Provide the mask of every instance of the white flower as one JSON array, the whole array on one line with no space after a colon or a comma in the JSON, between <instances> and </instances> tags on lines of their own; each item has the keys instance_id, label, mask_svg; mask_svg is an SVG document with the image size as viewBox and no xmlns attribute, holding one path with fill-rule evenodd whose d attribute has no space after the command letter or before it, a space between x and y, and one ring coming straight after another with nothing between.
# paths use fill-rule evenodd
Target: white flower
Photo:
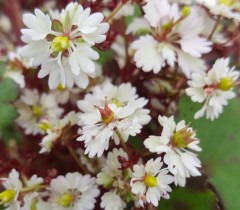
<instances>
[{"instance_id":1,"label":"white flower","mask_svg":"<svg viewBox=\"0 0 240 210\"><path fill-rule=\"evenodd\" d=\"M217 15L223 16L223 17L231 19L238 21L240 21L240 13L239 15L240 7L240 2L237 0L197 0L197 3L201 4L208 8L212 14Z\"/></svg>"},{"instance_id":2,"label":"white flower","mask_svg":"<svg viewBox=\"0 0 240 210\"><path fill-rule=\"evenodd\" d=\"M6 179L1 177L2 185L7 189L0 193L0 205L4 204L5 208L6 206L8 210L16 210L20 209L20 202L18 201L18 197L20 192L22 189L22 183L19 178L19 174L15 169L11 169L13 170L9 173L9 177Z\"/></svg>"},{"instance_id":3,"label":"white flower","mask_svg":"<svg viewBox=\"0 0 240 210\"><path fill-rule=\"evenodd\" d=\"M25 59L20 56L20 47L17 47L15 50L8 53L8 57L7 70L4 74L3 77L11 78L13 80L21 87L19 88L24 88L25 86L25 79L22 71L24 67L25 68L28 68L26 69L32 68L32 60L30 59Z\"/></svg>"},{"instance_id":4,"label":"white flower","mask_svg":"<svg viewBox=\"0 0 240 210\"><path fill-rule=\"evenodd\" d=\"M106 210L124 210L126 206L126 204L121 198L119 195L113 192L107 192L102 196L101 201L102 199L101 204L101 208L105 209Z\"/></svg>"},{"instance_id":5,"label":"white flower","mask_svg":"<svg viewBox=\"0 0 240 210\"><path fill-rule=\"evenodd\" d=\"M73 126L73 125L77 124L77 119L78 121L77 114L73 111L72 111L67 114L61 119L53 120L55 121L42 120L38 125L38 127L48 134L42 138L40 145L42 149L38 152L41 154L41 153L50 152L54 144L62 134L62 133L64 129L67 125Z\"/></svg>"},{"instance_id":6,"label":"white flower","mask_svg":"<svg viewBox=\"0 0 240 210\"><path fill-rule=\"evenodd\" d=\"M125 177L122 177L122 171L121 167L122 167L118 159L118 157L121 157L126 159L127 162L128 160L128 156L122 149L118 149L114 148L113 151L108 153L107 159L105 165L102 169L102 172L98 173L96 182L100 185L102 185L106 188L113 185L120 188L118 190L123 190L125 189L121 189L122 185L118 185L119 181L119 179L123 179ZM131 170L127 169L125 173L129 175L127 176L131 176Z\"/></svg>"},{"instance_id":7,"label":"white flower","mask_svg":"<svg viewBox=\"0 0 240 210\"><path fill-rule=\"evenodd\" d=\"M186 93L190 96L193 102L203 103L202 109L198 111L195 115L195 119L202 117L206 113L206 118L213 120L219 116L222 111L224 106L228 104L228 100L235 97L235 94L232 89L236 82L239 76L239 72L234 70L234 68L229 68L229 62L230 62L229 58L223 58L217 60L210 71L206 72L201 72L192 74L190 82L188 81L189 88L186 89Z\"/></svg>"},{"instance_id":8,"label":"white flower","mask_svg":"<svg viewBox=\"0 0 240 210\"><path fill-rule=\"evenodd\" d=\"M51 181L50 186L51 193L49 201L51 204L51 209L56 210L89 210L94 209L94 205L96 201L96 198L99 194L99 190L95 182L95 178L91 178L88 174L84 176L77 172L73 173L67 173L66 176L59 176Z\"/></svg>"},{"instance_id":9,"label":"white flower","mask_svg":"<svg viewBox=\"0 0 240 210\"><path fill-rule=\"evenodd\" d=\"M134 165L133 170L133 177L135 177L131 179L131 185L132 189L131 189L134 194L140 195L139 198L143 201L140 201L141 206L146 198L146 202L151 203L156 207L158 206L158 203L161 197L165 198L169 198L168 192L171 192L171 189L169 185L173 182L173 177L170 175L168 175L168 170L162 169L164 170L160 170L163 164L161 161L161 157L154 160L152 159L147 162L145 166L143 165Z\"/></svg>"},{"instance_id":10,"label":"white flower","mask_svg":"<svg viewBox=\"0 0 240 210\"><path fill-rule=\"evenodd\" d=\"M136 88L132 87L129 83L120 85L119 87L115 86L108 82L101 87L97 86L92 90L93 94L87 94L84 99L78 102L78 106L83 113L79 114L80 119L79 124L81 128L79 132L81 136L76 140L84 141L86 149L84 153L93 158L96 154L98 157L102 156L103 152L108 149L110 138L114 139L115 143L119 145L119 135L121 135L122 139L126 142L129 136L134 136L141 131L142 126L146 124L150 121L149 110L142 108L147 104L147 100L143 98L139 98L136 92Z\"/></svg>"},{"instance_id":11,"label":"white flower","mask_svg":"<svg viewBox=\"0 0 240 210\"><path fill-rule=\"evenodd\" d=\"M124 68L124 67L126 64L126 56L127 58L125 47L125 41L123 37L119 35L114 39L116 40L112 43L111 47L116 54L116 57L115 57L117 61L120 68L120 69Z\"/></svg>"},{"instance_id":12,"label":"white flower","mask_svg":"<svg viewBox=\"0 0 240 210\"><path fill-rule=\"evenodd\" d=\"M30 180L27 181L26 186L30 187L28 186L34 186L42 184L44 180L43 179L43 178L36 176L38 175L34 175L32 176L31 176Z\"/></svg>"},{"instance_id":13,"label":"white flower","mask_svg":"<svg viewBox=\"0 0 240 210\"><path fill-rule=\"evenodd\" d=\"M23 199L23 204L24 202L23 206L19 209L24 210L28 210L32 208L34 202L36 202L36 199L39 197L39 193L35 192L31 193L29 193L24 196Z\"/></svg>"},{"instance_id":14,"label":"white flower","mask_svg":"<svg viewBox=\"0 0 240 210\"><path fill-rule=\"evenodd\" d=\"M95 77L95 66L93 60L97 60L99 57L98 53L91 48L94 44L103 42L106 38L105 34L108 30L110 26L106 23L102 23L104 16L100 13L90 14L90 7L84 10L82 6L77 3L70 3L60 14L57 12L51 17L43 13L37 9L35 11L35 15L31 14L24 14L23 21L28 28L22 30L22 39L27 45L22 48L21 52L22 56L29 58L33 58L33 65L41 65L41 69L37 77L42 78L49 75L49 85L50 89L55 89L60 84L65 88L66 86L71 88L75 82L80 88L86 88L89 82L87 77Z\"/></svg>"},{"instance_id":15,"label":"white flower","mask_svg":"<svg viewBox=\"0 0 240 210\"><path fill-rule=\"evenodd\" d=\"M15 104L18 110L19 116L16 121L18 125L25 129L25 133L29 135L30 134L31 134L35 135L40 133L43 134L43 131L39 128L39 124L42 119L49 119L53 120L58 118L63 112L63 109L59 108L53 95L49 94L45 94L39 95L38 91L36 89L32 90L28 89L24 89L23 95L20 98Z\"/></svg>"},{"instance_id":16,"label":"white flower","mask_svg":"<svg viewBox=\"0 0 240 210\"><path fill-rule=\"evenodd\" d=\"M144 145L152 152L160 154L165 153L163 160L168 166L169 171L174 175L175 180L175 184L182 186L184 186L186 181L185 182L186 177L195 176L200 176L201 174L198 169L201 165L200 161L195 153L191 151L197 151L198 153L202 149L198 146L199 140L195 137L195 133L190 126L186 126L185 121L181 121L176 124L172 115L170 118L158 116L159 123L163 126L163 130L161 136L151 136L144 141Z\"/></svg>"},{"instance_id":17,"label":"white flower","mask_svg":"<svg viewBox=\"0 0 240 210\"><path fill-rule=\"evenodd\" d=\"M200 37L200 35L203 29L203 22L196 9L184 8L180 13L179 9L179 5L175 4L170 5L167 0L152 0L147 2L146 6L142 7L145 13L145 18L149 23L150 27L146 24L141 20L133 22L127 30L127 32L134 32L135 34L142 33L141 37L132 43L131 47L135 52L133 58L138 68L142 68L146 72L152 71L157 74L164 66L168 65L173 68L176 62L177 62L187 77L189 77L191 72L204 70L205 66L203 61L200 58L203 54L208 53L211 49L211 43L206 38ZM141 27L140 22L144 23Z\"/></svg>"},{"instance_id":18,"label":"white flower","mask_svg":"<svg viewBox=\"0 0 240 210\"><path fill-rule=\"evenodd\" d=\"M129 179L130 179L132 175L131 166L128 168L122 168L122 166L120 162L119 163L119 158L125 161L129 161L128 155L121 149L118 149L114 148L113 151L108 153L106 162L104 167L103 167L101 172L97 174L97 178L96 182L100 185L103 185L103 187L109 190L109 191L104 194L101 198L101 207L107 210L109 209L123 210L126 206L126 202L123 198L123 197L127 198L127 197L131 199L133 197L130 191Z\"/></svg>"}]
</instances>

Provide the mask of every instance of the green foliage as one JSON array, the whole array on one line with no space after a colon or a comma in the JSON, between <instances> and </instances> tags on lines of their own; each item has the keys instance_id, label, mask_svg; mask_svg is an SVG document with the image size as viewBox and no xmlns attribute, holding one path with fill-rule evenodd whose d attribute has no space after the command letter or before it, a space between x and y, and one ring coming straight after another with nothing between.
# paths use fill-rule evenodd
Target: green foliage
<instances>
[{"instance_id":1,"label":"green foliage","mask_svg":"<svg viewBox=\"0 0 240 210\"><path fill-rule=\"evenodd\" d=\"M13 127L14 121L17 115L16 109L13 105L12 103L16 100L17 96L17 84L12 80L8 78L0 78L0 138L3 138L5 141L16 136L16 132L13 132ZM6 68L3 63L0 63L0 76L2 77L6 69Z\"/></svg>"},{"instance_id":2,"label":"green foliage","mask_svg":"<svg viewBox=\"0 0 240 210\"><path fill-rule=\"evenodd\" d=\"M10 104L0 103L0 128L4 129L5 128L12 125L13 122L17 115L16 110L14 106Z\"/></svg>"},{"instance_id":3,"label":"green foliage","mask_svg":"<svg viewBox=\"0 0 240 210\"><path fill-rule=\"evenodd\" d=\"M188 122L192 122L191 126L197 131L197 136L200 138L203 151L200 153L200 157L203 163L203 170L209 177L209 182L214 186L221 197L226 210L239 210L240 204L240 199L238 198L240 190L240 178L239 180L240 169L239 165L240 161L240 131L239 127L240 111L239 107L240 103L238 99L231 100L228 106L224 107L224 111L219 118L212 122L204 118L202 119L194 120L193 117L194 114L200 107L194 103L193 104L189 98L183 97L179 104L179 120L183 119Z\"/></svg>"},{"instance_id":4,"label":"green foliage","mask_svg":"<svg viewBox=\"0 0 240 210\"><path fill-rule=\"evenodd\" d=\"M0 80L0 102L11 102L15 100L17 96L17 84L12 80L8 78L4 78L1 82Z\"/></svg>"},{"instance_id":5,"label":"green foliage","mask_svg":"<svg viewBox=\"0 0 240 210\"><path fill-rule=\"evenodd\" d=\"M6 67L4 63L2 62L0 62L0 77L2 77L6 70Z\"/></svg>"},{"instance_id":6,"label":"green foliage","mask_svg":"<svg viewBox=\"0 0 240 210\"><path fill-rule=\"evenodd\" d=\"M163 199L161 200L157 209L160 210L212 210L215 202L215 196L210 190L198 191L191 189L186 188L176 187L170 195L170 199L168 200Z\"/></svg>"}]
</instances>

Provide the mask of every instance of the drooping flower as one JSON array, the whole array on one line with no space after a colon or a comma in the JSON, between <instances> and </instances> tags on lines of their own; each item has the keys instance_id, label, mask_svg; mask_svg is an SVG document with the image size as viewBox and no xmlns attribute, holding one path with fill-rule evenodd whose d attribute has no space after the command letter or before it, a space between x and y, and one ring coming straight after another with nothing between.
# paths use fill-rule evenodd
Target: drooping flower
<instances>
[{"instance_id":1,"label":"drooping flower","mask_svg":"<svg viewBox=\"0 0 240 210\"><path fill-rule=\"evenodd\" d=\"M78 131L81 136L76 140L80 141L84 141L86 147L85 152L90 157L98 156L98 157L102 156L103 152L108 149L110 138L114 140L115 144L119 144L120 140L127 141L129 136L134 136L141 131L142 126L146 124L150 121L149 110L142 108L147 104L147 100L144 98L140 98L136 93L136 88L132 87L129 83L118 86L115 86L108 82L101 86L97 86L92 90L93 94L87 94L84 99L78 102L78 106L81 110L83 112L79 114L80 118L79 124L82 128Z\"/></svg>"},{"instance_id":2,"label":"drooping flower","mask_svg":"<svg viewBox=\"0 0 240 210\"><path fill-rule=\"evenodd\" d=\"M199 140L195 137L195 133L192 128L185 124L185 121L181 121L176 124L174 120L173 116L169 118L160 116L158 119L161 126L163 126L163 130L161 136L150 136L144 141L144 145L152 152L159 154L165 153L163 159L164 163L168 165L168 169L174 176L176 185L185 186L186 178L192 176L200 176L201 174L198 168L202 167L199 158L198 160L197 154L192 151L198 152L202 149L198 146Z\"/></svg>"},{"instance_id":3,"label":"drooping flower","mask_svg":"<svg viewBox=\"0 0 240 210\"><path fill-rule=\"evenodd\" d=\"M84 176L77 172L73 173L67 173L66 176L59 176L51 181L50 186L50 190L51 192L49 202L51 205L51 209L56 210L89 210L94 209L95 201L96 203L96 198L99 194L99 190L95 182L95 178L92 178L88 175L84 175Z\"/></svg>"},{"instance_id":4,"label":"drooping flower","mask_svg":"<svg viewBox=\"0 0 240 210\"><path fill-rule=\"evenodd\" d=\"M126 207L126 203L132 198L130 190L129 180L131 177L132 173L130 169L124 169L120 168L122 167L119 161L119 158L123 158L127 161L129 159L127 154L121 149L118 149L114 148L112 152L109 152L107 158L105 166L103 167L101 172L97 174L97 181L96 181L99 185L103 185L104 188L108 190L101 198L101 207L107 210L113 209L118 210L122 210Z\"/></svg>"},{"instance_id":5,"label":"drooping flower","mask_svg":"<svg viewBox=\"0 0 240 210\"><path fill-rule=\"evenodd\" d=\"M151 159L147 162L145 166L143 165L134 165L133 170L133 177L131 180L132 193L139 195L140 204L143 206L145 202L150 203L157 207L161 197L168 199L169 197L168 192L171 192L171 189L169 185L173 182L173 177L167 173L170 171L164 169L162 170L161 170L163 163L161 162L161 158L154 159L156 160Z\"/></svg>"},{"instance_id":6,"label":"drooping flower","mask_svg":"<svg viewBox=\"0 0 240 210\"><path fill-rule=\"evenodd\" d=\"M108 30L110 26L106 23L102 23L104 16L100 13L90 14L90 7L84 10L82 6L77 3L70 3L60 14L56 14L52 17L46 15L38 9L35 10L35 15L31 14L25 14L23 17L23 21L27 28L22 30L22 39L27 45L22 48L21 53L24 57L33 58L33 65L41 65L41 69L37 77L42 78L49 75L49 85L50 89L55 89L60 83L63 87L67 87L71 88L75 82L80 88L86 88L89 82L88 77L95 77L95 65L93 60L98 60L99 54L91 48L94 44L103 42L106 38L105 34Z\"/></svg>"},{"instance_id":7,"label":"drooping flower","mask_svg":"<svg viewBox=\"0 0 240 210\"><path fill-rule=\"evenodd\" d=\"M191 78L188 82L189 88L186 89L187 96L190 96L193 102L203 103L202 108L193 116L197 119L201 117L206 113L207 119L215 120L219 115L222 111L224 106L228 104L228 100L235 97L235 93L233 92L233 88L239 76L239 72L234 70L234 68L229 68L229 62L230 62L229 58L222 58L217 60L210 71L206 72L201 72L192 74Z\"/></svg>"}]
</instances>

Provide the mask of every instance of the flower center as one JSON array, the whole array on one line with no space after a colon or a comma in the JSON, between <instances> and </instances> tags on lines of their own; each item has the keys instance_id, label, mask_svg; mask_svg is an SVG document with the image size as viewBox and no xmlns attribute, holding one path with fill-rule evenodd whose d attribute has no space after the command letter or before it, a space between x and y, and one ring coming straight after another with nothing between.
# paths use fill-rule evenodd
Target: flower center
<instances>
[{"instance_id":1,"label":"flower center","mask_svg":"<svg viewBox=\"0 0 240 210\"><path fill-rule=\"evenodd\" d=\"M97 106L96 107L99 111L101 115L102 122L106 124L108 124L114 120L114 113L109 107L107 102L106 100L104 108L101 108Z\"/></svg>"},{"instance_id":2,"label":"flower center","mask_svg":"<svg viewBox=\"0 0 240 210\"><path fill-rule=\"evenodd\" d=\"M42 131L46 132L48 132L46 131L50 129L51 131L52 127L50 124L51 123L46 122L42 122L38 124L38 126Z\"/></svg>"},{"instance_id":3,"label":"flower center","mask_svg":"<svg viewBox=\"0 0 240 210\"><path fill-rule=\"evenodd\" d=\"M14 196L15 198L16 192L16 191L9 189L7 190L6 190L0 193L0 205L4 204L12 200L13 200Z\"/></svg>"},{"instance_id":4,"label":"flower center","mask_svg":"<svg viewBox=\"0 0 240 210\"><path fill-rule=\"evenodd\" d=\"M72 195L68 193L64 193L57 201L57 204L60 206L65 207L69 207L73 199L73 196Z\"/></svg>"},{"instance_id":5,"label":"flower center","mask_svg":"<svg viewBox=\"0 0 240 210\"><path fill-rule=\"evenodd\" d=\"M32 105L32 110L33 114L37 117L40 117L42 114L42 108L40 106L34 105L33 107Z\"/></svg>"},{"instance_id":6,"label":"flower center","mask_svg":"<svg viewBox=\"0 0 240 210\"><path fill-rule=\"evenodd\" d=\"M113 98L111 101L111 103L115 104L118 108L122 107L124 105L117 100L119 99Z\"/></svg>"},{"instance_id":7,"label":"flower center","mask_svg":"<svg viewBox=\"0 0 240 210\"><path fill-rule=\"evenodd\" d=\"M185 148L189 145L188 144L194 141L192 138L193 134L193 132L189 131L187 126L182 129L174 133L171 138L171 142L172 146L180 148Z\"/></svg>"},{"instance_id":8,"label":"flower center","mask_svg":"<svg viewBox=\"0 0 240 210\"><path fill-rule=\"evenodd\" d=\"M228 7L232 6L234 4L234 0L219 0L219 4L222 5L224 5Z\"/></svg>"},{"instance_id":9,"label":"flower center","mask_svg":"<svg viewBox=\"0 0 240 210\"><path fill-rule=\"evenodd\" d=\"M224 77L226 78L221 78L219 83L218 84L218 89L222 90L223 91L227 91L231 89L234 85L234 82L232 77Z\"/></svg>"},{"instance_id":10,"label":"flower center","mask_svg":"<svg viewBox=\"0 0 240 210\"><path fill-rule=\"evenodd\" d=\"M69 45L69 41L68 37L62 36L56 36L53 40L51 44L51 50L54 52L61 52L67 49Z\"/></svg>"},{"instance_id":11,"label":"flower center","mask_svg":"<svg viewBox=\"0 0 240 210\"><path fill-rule=\"evenodd\" d=\"M147 187L156 187L157 185L157 180L154 176L148 175L146 175L144 179L144 182Z\"/></svg>"}]
</instances>

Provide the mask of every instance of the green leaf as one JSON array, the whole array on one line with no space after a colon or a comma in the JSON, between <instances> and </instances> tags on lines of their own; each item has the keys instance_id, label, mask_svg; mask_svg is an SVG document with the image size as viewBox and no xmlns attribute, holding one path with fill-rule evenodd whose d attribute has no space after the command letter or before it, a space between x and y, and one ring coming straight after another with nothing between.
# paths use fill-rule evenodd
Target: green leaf
<instances>
[{"instance_id":1,"label":"green leaf","mask_svg":"<svg viewBox=\"0 0 240 210\"><path fill-rule=\"evenodd\" d=\"M188 122L192 122L191 126L197 130L197 135L201 141L201 145L203 150L200 154L200 157L203 163L203 169L209 177L209 182L213 184L222 198L226 210L239 210L240 204L239 194L240 184L239 173L240 175L240 131L239 127L240 111L240 103L238 99L231 100L228 106L224 107L224 111L219 118L212 122L204 118L196 120L193 119L193 115L200 107L191 101L189 98L183 97L179 104L179 120L183 119Z\"/></svg>"},{"instance_id":2,"label":"green leaf","mask_svg":"<svg viewBox=\"0 0 240 210\"><path fill-rule=\"evenodd\" d=\"M14 101L16 99L17 95L17 85L14 81L9 78L4 78L4 79L0 81L0 102L5 102Z\"/></svg>"},{"instance_id":3,"label":"green leaf","mask_svg":"<svg viewBox=\"0 0 240 210\"><path fill-rule=\"evenodd\" d=\"M6 66L7 65L2 62L0 62L0 76L1 78L7 69Z\"/></svg>"},{"instance_id":4,"label":"green leaf","mask_svg":"<svg viewBox=\"0 0 240 210\"><path fill-rule=\"evenodd\" d=\"M103 51L101 51L97 49L95 50L97 51L99 55L99 60L98 58L97 63L102 64L103 64L112 58L114 54L112 50L111 49Z\"/></svg>"},{"instance_id":5,"label":"green leaf","mask_svg":"<svg viewBox=\"0 0 240 210\"><path fill-rule=\"evenodd\" d=\"M14 106L10 104L0 103L0 128L4 128L13 124L13 122L15 119L17 115L17 114L16 110Z\"/></svg>"},{"instance_id":6,"label":"green leaf","mask_svg":"<svg viewBox=\"0 0 240 210\"><path fill-rule=\"evenodd\" d=\"M134 18L140 16L141 14L141 10L139 6L135 4L134 7L134 14L130 16L126 16L125 18L125 22L127 26L128 25L132 22Z\"/></svg>"},{"instance_id":7,"label":"green leaf","mask_svg":"<svg viewBox=\"0 0 240 210\"><path fill-rule=\"evenodd\" d=\"M210 190L198 191L186 188L176 187L170 194L170 198L169 200L161 199L159 203L158 210L212 210L215 202L215 196Z\"/></svg>"}]
</instances>

